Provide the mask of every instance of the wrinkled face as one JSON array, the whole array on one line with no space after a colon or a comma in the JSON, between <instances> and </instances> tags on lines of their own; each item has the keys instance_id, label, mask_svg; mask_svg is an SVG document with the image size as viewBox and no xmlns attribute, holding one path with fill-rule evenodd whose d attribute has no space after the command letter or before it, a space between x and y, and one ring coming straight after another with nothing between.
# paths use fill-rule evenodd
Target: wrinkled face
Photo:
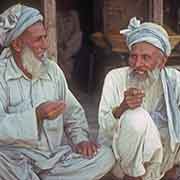
<instances>
[{"instance_id":1,"label":"wrinkled face","mask_svg":"<svg viewBox=\"0 0 180 180\"><path fill-rule=\"evenodd\" d=\"M134 44L130 53L129 60L129 65L137 75L142 76L147 76L148 74L148 72L152 72L154 69L158 68L160 69L164 67L165 63L167 58L163 55L159 49L150 44L145 42L141 42L141 43Z\"/></svg>"},{"instance_id":2,"label":"wrinkled face","mask_svg":"<svg viewBox=\"0 0 180 180\"><path fill-rule=\"evenodd\" d=\"M47 36L46 31L42 23L41 22L37 22L39 23L36 23L31 26L24 32L20 38L22 42L23 46L22 44L21 50L23 50L24 47L27 46L31 49L37 59L40 60L43 58L44 54L46 51L48 47Z\"/></svg>"}]
</instances>

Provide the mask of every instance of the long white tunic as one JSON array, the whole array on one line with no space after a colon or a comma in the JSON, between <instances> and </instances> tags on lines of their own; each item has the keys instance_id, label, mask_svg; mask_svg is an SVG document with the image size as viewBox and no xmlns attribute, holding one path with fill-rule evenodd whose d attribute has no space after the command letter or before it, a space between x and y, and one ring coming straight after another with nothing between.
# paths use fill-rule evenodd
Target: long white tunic
<instances>
[{"instance_id":1,"label":"long white tunic","mask_svg":"<svg viewBox=\"0 0 180 180\"><path fill-rule=\"evenodd\" d=\"M50 61L47 62L47 73L42 75L38 80L31 80L24 76L12 58L5 61L0 64L0 177L4 179L14 180L17 179L25 180L38 179L51 179L55 180L59 179L64 180L85 180L97 179L103 176L106 172L110 170L114 162L113 157L110 150L102 147L97 156L89 160L84 158L79 154L75 154L69 146L61 146L64 133L65 132L69 140L72 144L76 144L82 141L88 140L88 126L84 111L81 106L69 90L66 83L64 76L61 70L54 62ZM44 119L42 126L38 129L36 114L36 107L41 103L56 100L61 100L65 102L67 106L66 112L55 119L50 121Z\"/></svg>"},{"instance_id":2,"label":"long white tunic","mask_svg":"<svg viewBox=\"0 0 180 180\"><path fill-rule=\"evenodd\" d=\"M124 97L124 92L128 87L127 79L130 72L130 68L126 67L113 70L107 74L104 84L99 109L99 141L104 144L112 146L117 160L124 173L134 176L140 176L145 175L143 179L160 179L163 174L175 164L179 162L178 146L175 146L174 152L171 151L168 124L163 87L161 79L154 82L150 88L145 90L145 97L142 105L140 109L139 108L133 111L128 111L123 114L120 119L115 119L112 113L113 108L119 106ZM176 86L174 87L175 91L174 97L176 98L177 106L179 105L180 89L180 73L173 69L167 69L168 74L172 81L174 81ZM138 133L137 134L131 129L127 129L131 126L127 126L128 122L133 124L132 128L137 128ZM133 123L128 116L132 117L134 124ZM154 165L148 167L147 163ZM144 165L146 166L146 173ZM135 115L139 114L139 116Z\"/></svg>"}]
</instances>

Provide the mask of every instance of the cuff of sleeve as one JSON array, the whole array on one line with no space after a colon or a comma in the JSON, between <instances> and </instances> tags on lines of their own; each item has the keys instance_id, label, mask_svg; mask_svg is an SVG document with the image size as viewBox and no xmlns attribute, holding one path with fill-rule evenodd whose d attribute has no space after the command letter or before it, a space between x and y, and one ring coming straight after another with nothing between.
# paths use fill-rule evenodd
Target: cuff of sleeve
<instances>
[{"instance_id":1,"label":"cuff of sleeve","mask_svg":"<svg viewBox=\"0 0 180 180\"><path fill-rule=\"evenodd\" d=\"M73 145L74 144L78 144L83 141L87 141L90 139L86 136L88 135L82 134L81 134L77 136L72 138Z\"/></svg>"}]
</instances>

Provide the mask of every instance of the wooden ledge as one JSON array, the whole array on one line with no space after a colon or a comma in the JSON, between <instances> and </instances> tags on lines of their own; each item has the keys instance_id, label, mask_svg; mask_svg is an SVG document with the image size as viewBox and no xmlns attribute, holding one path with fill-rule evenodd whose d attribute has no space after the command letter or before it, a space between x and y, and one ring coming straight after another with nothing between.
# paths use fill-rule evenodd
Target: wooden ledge
<instances>
[{"instance_id":1,"label":"wooden ledge","mask_svg":"<svg viewBox=\"0 0 180 180\"><path fill-rule=\"evenodd\" d=\"M91 38L94 43L98 46L102 48L106 48L110 47L112 48L112 52L127 53L128 53L128 49L126 44L125 39L123 36L123 35L116 33L108 33L104 34L101 32L97 32L93 34L92 34ZM180 35L170 35L170 42L173 50L180 42Z\"/></svg>"}]
</instances>

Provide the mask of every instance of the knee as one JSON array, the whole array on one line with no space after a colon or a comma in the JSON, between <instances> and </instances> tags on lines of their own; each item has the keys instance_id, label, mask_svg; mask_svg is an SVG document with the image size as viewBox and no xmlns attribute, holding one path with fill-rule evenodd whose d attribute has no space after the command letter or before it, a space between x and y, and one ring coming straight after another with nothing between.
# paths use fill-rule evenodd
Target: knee
<instances>
[{"instance_id":1,"label":"knee","mask_svg":"<svg viewBox=\"0 0 180 180\"><path fill-rule=\"evenodd\" d=\"M140 107L141 108L137 108L133 110L127 110L123 115L120 121L121 121L121 125L120 125L121 127L120 128L128 130L136 134L142 135L144 132L147 126L148 121L150 120L150 116L149 113L142 108Z\"/></svg>"},{"instance_id":2,"label":"knee","mask_svg":"<svg viewBox=\"0 0 180 180\"><path fill-rule=\"evenodd\" d=\"M103 161L101 161L101 166L103 163L106 167L107 165L107 168L111 169L115 164L115 158L111 148L106 146L101 146L98 152L98 154L99 158Z\"/></svg>"}]
</instances>

